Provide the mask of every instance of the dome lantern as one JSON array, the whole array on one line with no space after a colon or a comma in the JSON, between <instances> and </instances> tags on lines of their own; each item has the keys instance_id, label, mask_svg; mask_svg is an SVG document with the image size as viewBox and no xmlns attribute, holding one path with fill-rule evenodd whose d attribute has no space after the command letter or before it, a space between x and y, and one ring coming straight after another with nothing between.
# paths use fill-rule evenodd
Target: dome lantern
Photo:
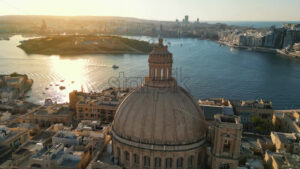
<instances>
[{"instance_id":1,"label":"dome lantern","mask_svg":"<svg viewBox=\"0 0 300 169\"><path fill-rule=\"evenodd\" d=\"M155 45L153 50L149 55L148 61L149 67L149 73L147 77L145 79L145 85L147 85L153 87L172 87L176 85L176 80L172 77L172 73L173 55L168 50L168 46L163 44L163 39L159 37L159 43Z\"/></svg>"}]
</instances>

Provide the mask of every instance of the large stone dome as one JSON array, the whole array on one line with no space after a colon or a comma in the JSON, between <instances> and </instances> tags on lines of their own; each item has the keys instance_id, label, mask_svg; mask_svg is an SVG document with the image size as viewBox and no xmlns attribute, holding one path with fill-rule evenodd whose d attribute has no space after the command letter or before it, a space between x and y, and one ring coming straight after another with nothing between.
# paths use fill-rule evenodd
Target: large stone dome
<instances>
[{"instance_id":1,"label":"large stone dome","mask_svg":"<svg viewBox=\"0 0 300 169\"><path fill-rule=\"evenodd\" d=\"M159 38L159 43L155 45L153 50L149 55L148 61L149 65L149 74L145 79L143 85L137 88L126 97L119 106L115 115L111 130L113 143L113 149L115 162L127 169L137 169L144 168L148 169L173 168L193 169L197 166L202 168L205 164L205 155L206 151L205 144L207 127L203 113L197 103L189 93L177 85L175 78L172 77L172 72L173 56L168 50L168 46L163 45L163 39Z\"/></svg>"},{"instance_id":2,"label":"large stone dome","mask_svg":"<svg viewBox=\"0 0 300 169\"><path fill-rule=\"evenodd\" d=\"M155 88L144 85L144 86L138 88L127 96L120 105L116 113L113 125L113 132L124 139L133 141L135 142L151 144L180 145L199 142L199 141L205 139L207 126L206 125L204 116L200 108L190 94L180 87L164 88Z\"/></svg>"}]
</instances>

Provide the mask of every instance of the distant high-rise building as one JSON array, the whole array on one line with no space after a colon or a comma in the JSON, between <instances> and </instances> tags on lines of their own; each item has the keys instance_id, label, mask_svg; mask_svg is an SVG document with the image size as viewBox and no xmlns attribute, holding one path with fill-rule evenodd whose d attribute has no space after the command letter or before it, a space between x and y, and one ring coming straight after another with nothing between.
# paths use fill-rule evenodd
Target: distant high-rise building
<instances>
[{"instance_id":1,"label":"distant high-rise building","mask_svg":"<svg viewBox=\"0 0 300 169\"><path fill-rule=\"evenodd\" d=\"M47 25L45 21L46 20L42 20L41 31L43 32L47 30Z\"/></svg>"},{"instance_id":2,"label":"distant high-rise building","mask_svg":"<svg viewBox=\"0 0 300 169\"><path fill-rule=\"evenodd\" d=\"M199 23L200 22L199 19L198 17L196 22Z\"/></svg>"},{"instance_id":3,"label":"distant high-rise building","mask_svg":"<svg viewBox=\"0 0 300 169\"><path fill-rule=\"evenodd\" d=\"M186 15L184 21L186 24L189 23L189 17L190 16Z\"/></svg>"}]
</instances>

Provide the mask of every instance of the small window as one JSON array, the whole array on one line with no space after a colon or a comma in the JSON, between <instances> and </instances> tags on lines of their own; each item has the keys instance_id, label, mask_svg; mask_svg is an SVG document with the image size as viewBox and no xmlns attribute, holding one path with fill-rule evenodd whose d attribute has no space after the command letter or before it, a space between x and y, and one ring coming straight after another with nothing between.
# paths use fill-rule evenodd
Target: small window
<instances>
[{"instance_id":1,"label":"small window","mask_svg":"<svg viewBox=\"0 0 300 169\"><path fill-rule=\"evenodd\" d=\"M118 146L117 151L117 156L120 157L120 148Z\"/></svg>"},{"instance_id":2,"label":"small window","mask_svg":"<svg viewBox=\"0 0 300 169\"><path fill-rule=\"evenodd\" d=\"M146 156L144 156L144 167L150 167L150 157Z\"/></svg>"},{"instance_id":3,"label":"small window","mask_svg":"<svg viewBox=\"0 0 300 169\"><path fill-rule=\"evenodd\" d=\"M188 167L189 169L193 169L194 167L194 156L189 156L188 161Z\"/></svg>"},{"instance_id":4,"label":"small window","mask_svg":"<svg viewBox=\"0 0 300 169\"><path fill-rule=\"evenodd\" d=\"M134 162L135 164L139 164L139 155L135 154L134 155Z\"/></svg>"},{"instance_id":5,"label":"small window","mask_svg":"<svg viewBox=\"0 0 300 169\"><path fill-rule=\"evenodd\" d=\"M203 162L203 158L200 152L198 155L197 165L200 166L201 166L202 160Z\"/></svg>"},{"instance_id":6,"label":"small window","mask_svg":"<svg viewBox=\"0 0 300 169\"><path fill-rule=\"evenodd\" d=\"M125 159L128 163L130 160L130 156L129 152L125 151Z\"/></svg>"},{"instance_id":7,"label":"small window","mask_svg":"<svg viewBox=\"0 0 300 169\"><path fill-rule=\"evenodd\" d=\"M230 141L226 139L225 139L223 148L223 152L228 153L230 152Z\"/></svg>"},{"instance_id":8,"label":"small window","mask_svg":"<svg viewBox=\"0 0 300 169\"><path fill-rule=\"evenodd\" d=\"M172 168L172 158L166 158L166 167L167 169Z\"/></svg>"},{"instance_id":9,"label":"small window","mask_svg":"<svg viewBox=\"0 0 300 169\"><path fill-rule=\"evenodd\" d=\"M157 157L156 159L155 157L155 167L156 169L161 167L161 159Z\"/></svg>"},{"instance_id":10,"label":"small window","mask_svg":"<svg viewBox=\"0 0 300 169\"><path fill-rule=\"evenodd\" d=\"M182 158L178 158L177 161L177 168L180 168L178 169L183 168L183 158L181 157Z\"/></svg>"}]
</instances>

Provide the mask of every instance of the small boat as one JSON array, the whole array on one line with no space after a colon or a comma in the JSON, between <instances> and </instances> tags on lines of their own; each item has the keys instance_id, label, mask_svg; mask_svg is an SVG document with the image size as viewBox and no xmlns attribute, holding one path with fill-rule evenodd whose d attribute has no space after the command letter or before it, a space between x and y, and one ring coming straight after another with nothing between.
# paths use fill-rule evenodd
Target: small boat
<instances>
[{"instance_id":1,"label":"small boat","mask_svg":"<svg viewBox=\"0 0 300 169\"><path fill-rule=\"evenodd\" d=\"M43 92L44 95L47 93Z\"/></svg>"},{"instance_id":2,"label":"small boat","mask_svg":"<svg viewBox=\"0 0 300 169\"><path fill-rule=\"evenodd\" d=\"M120 67L116 65L113 65L112 68L114 69L118 69Z\"/></svg>"},{"instance_id":3,"label":"small boat","mask_svg":"<svg viewBox=\"0 0 300 169\"><path fill-rule=\"evenodd\" d=\"M63 90L67 87L63 86L58 87L61 89L59 90Z\"/></svg>"},{"instance_id":4,"label":"small boat","mask_svg":"<svg viewBox=\"0 0 300 169\"><path fill-rule=\"evenodd\" d=\"M57 84L55 84L55 86L60 86Z\"/></svg>"},{"instance_id":5,"label":"small boat","mask_svg":"<svg viewBox=\"0 0 300 169\"><path fill-rule=\"evenodd\" d=\"M71 81L72 84L76 82L75 81Z\"/></svg>"},{"instance_id":6,"label":"small boat","mask_svg":"<svg viewBox=\"0 0 300 169\"><path fill-rule=\"evenodd\" d=\"M52 86L52 84L48 85L51 86Z\"/></svg>"},{"instance_id":7,"label":"small boat","mask_svg":"<svg viewBox=\"0 0 300 169\"><path fill-rule=\"evenodd\" d=\"M45 90L48 90L50 88L45 88Z\"/></svg>"},{"instance_id":8,"label":"small boat","mask_svg":"<svg viewBox=\"0 0 300 169\"><path fill-rule=\"evenodd\" d=\"M64 82L64 80L59 81L62 82Z\"/></svg>"}]
</instances>

